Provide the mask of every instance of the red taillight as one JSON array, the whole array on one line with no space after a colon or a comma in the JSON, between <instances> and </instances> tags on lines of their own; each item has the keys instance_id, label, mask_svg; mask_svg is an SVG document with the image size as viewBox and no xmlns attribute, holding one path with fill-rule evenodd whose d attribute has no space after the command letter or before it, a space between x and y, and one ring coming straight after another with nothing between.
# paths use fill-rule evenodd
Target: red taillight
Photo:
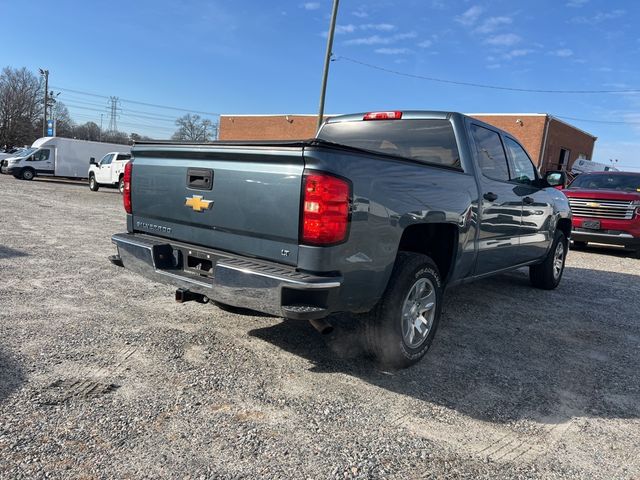
<instances>
[{"instance_id":1,"label":"red taillight","mask_svg":"<svg viewBox=\"0 0 640 480\"><path fill-rule=\"evenodd\" d=\"M131 192L131 184L132 166L132 162L130 161L125 164L123 179L124 184L123 193L123 202L126 213L130 214L132 213Z\"/></svg>"},{"instance_id":2,"label":"red taillight","mask_svg":"<svg viewBox=\"0 0 640 480\"><path fill-rule=\"evenodd\" d=\"M347 181L324 173L314 173L305 175L304 182L301 240L302 243L316 245L327 245L339 243L345 240L348 232L350 186Z\"/></svg>"},{"instance_id":3,"label":"red taillight","mask_svg":"<svg viewBox=\"0 0 640 480\"><path fill-rule=\"evenodd\" d=\"M402 119L402 111L386 111L384 112L369 112L364 115L363 120L381 120Z\"/></svg>"}]
</instances>

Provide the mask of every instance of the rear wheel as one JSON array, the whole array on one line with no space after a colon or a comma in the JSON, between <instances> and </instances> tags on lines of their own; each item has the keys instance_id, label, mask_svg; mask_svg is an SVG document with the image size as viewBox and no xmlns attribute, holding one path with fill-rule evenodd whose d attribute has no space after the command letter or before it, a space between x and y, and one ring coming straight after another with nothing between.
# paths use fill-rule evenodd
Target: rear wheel
<instances>
[{"instance_id":1,"label":"rear wheel","mask_svg":"<svg viewBox=\"0 0 640 480\"><path fill-rule=\"evenodd\" d=\"M550 290L556 288L560 282L564 269L567 251L568 242L563 232L556 230L554 241L550 250L545 259L541 264L529 266L530 280L532 285L538 288Z\"/></svg>"},{"instance_id":2,"label":"rear wheel","mask_svg":"<svg viewBox=\"0 0 640 480\"><path fill-rule=\"evenodd\" d=\"M35 172L34 170L30 168L27 168L22 171L22 176L21 174L22 179L30 181L31 179L32 181L35 176Z\"/></svg>"},{"instance_id":3,"label":"rear wheel","mask_svg":"<svg viewBox=\"0 0 640 480\"><path fill-rule=\"evenodd\" d=\"M120 193L123 193L124 191L124 178L125 177L121 176L118 183L118 188Z\"/></svg>"},{"instance_id":4,"label":"rear wheel","mask_svg":"<svg viewBox=\"0 0 640 480\"><path fill-rule=\"evenodd\" d=\"M397 368L406 368L418 362L428 351L439 323L443 294L441 278L437 267L430 257L418 253L399 252L386 292L366 322L366 334L369 351L384 367Z\"/></svg>"},{"instance_id":5,"label":"rear wheel","mask_svg":"<svg viewBox=\"0 0 640 480\"><path fill-rule=\"evenodd\" d=\"M95 191L94 192L99 190L99 185L96 180L94 175L92 173L89 178L89 187L91 191Z\"/></svg>"}]
</instances>

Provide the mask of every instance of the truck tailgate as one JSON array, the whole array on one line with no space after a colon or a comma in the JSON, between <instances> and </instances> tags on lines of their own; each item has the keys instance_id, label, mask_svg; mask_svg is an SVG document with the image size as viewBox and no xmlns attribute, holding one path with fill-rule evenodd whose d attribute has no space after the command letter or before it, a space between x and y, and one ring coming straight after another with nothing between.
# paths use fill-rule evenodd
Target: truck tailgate
<instances>
[{"instance_id":1,"label":"truck tailgate","mask_svg":"<svg viewBox=\"0 0 640 480\"><path fill-rule=\"evenodd\" d=\"M159 145L135 146L132 152L134 157L131 185L132 195L132 222L134 230L188 243L293 265L297 263L301 187L304 164L302 147L267 147Z\"/></svg>"}]
</instances>

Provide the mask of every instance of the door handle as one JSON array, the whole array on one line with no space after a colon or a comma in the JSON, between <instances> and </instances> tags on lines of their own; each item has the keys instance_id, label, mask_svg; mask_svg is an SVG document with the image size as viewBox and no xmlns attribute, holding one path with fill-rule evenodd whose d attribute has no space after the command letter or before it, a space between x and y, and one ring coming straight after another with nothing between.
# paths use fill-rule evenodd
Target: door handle
<instances>
[{"instance_id":1,"label":"door handle","mask_svg":"<svg viewBox=\"0 0 640 480\"><path fill-rule=\"evenodd\" d=\"M532 204L534 203L534 199L532 197L528 197L528 196L523 198L523 202L526 204Z\"/></svg>"},{"instance_id":2,"label":"door handle","mask_svg":"<svg viewBox=\"0 0 640 480\"><path fill-rule=\"evenodd\" d=\"M488 192L483 195L483 198L491 202L495 201L498 197L498 195L492 192Z\"/></svg>"}]
</instances>

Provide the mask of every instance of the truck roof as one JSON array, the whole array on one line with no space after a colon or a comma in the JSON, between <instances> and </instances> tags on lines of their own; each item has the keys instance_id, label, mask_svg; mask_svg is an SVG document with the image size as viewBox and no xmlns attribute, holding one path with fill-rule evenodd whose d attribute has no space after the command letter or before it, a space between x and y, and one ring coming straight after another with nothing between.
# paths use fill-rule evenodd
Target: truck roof
<instances>
[{"instance_id":1,"label":"truck roof","mask_svg":"<svg viewBox=\"0 0 640 480\"><path fill-rule=\"evenodd\" d=\"M437 119L442 120L450 118L453 115L463 115L457 112L435 111L403 110L395 110L402 113L402 119ZM332 117L326 120L325 123L335 123L347 121L362 121L365 115L371 112L363 112L359 113L349 114Z\"/></svg>"}]
</instances>

